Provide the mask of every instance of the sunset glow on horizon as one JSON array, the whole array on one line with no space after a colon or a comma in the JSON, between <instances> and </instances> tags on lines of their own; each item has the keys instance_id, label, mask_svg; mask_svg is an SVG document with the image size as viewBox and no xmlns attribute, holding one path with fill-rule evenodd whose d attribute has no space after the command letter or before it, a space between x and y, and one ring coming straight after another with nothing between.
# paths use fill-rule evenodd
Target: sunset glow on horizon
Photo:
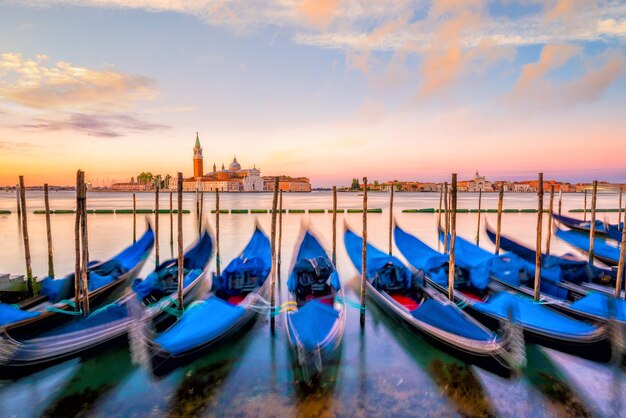
<instances>
[{"instance_id":1,"label":"sunset glow on horizon","mask_svg":"<svg viewBox=\"0 0 626 418\"><path fill-rule=\"evenodd\" d=\"M567 181L626 181L626 76L626 2L603 0L469 0L395 1L341 0L265 1L151 0L28 0L4 2L0 11L0 186L16 185L18 176L24 174L27 185L73 185L78 168L96 185L127 180L142 172L192 175L192 151L197 130L204 152L204 169L232 161L234 154L245 169L256 165L266 175L308 176L313 186L349 185L353 177L387 180L441 181L456 171L460 178L470 178L476 170L490 179L528 179L543 171L545 178Z\"/></svg>"}]
</instances>

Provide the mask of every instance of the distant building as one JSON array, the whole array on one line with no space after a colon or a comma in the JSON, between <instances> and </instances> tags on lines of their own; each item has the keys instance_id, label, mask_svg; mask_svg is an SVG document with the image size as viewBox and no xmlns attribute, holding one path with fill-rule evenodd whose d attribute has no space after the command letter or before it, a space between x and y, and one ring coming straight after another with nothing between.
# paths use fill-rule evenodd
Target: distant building
<instances>
[{"instance_id":1,"label":"distant building","mask_svg":"<svg viewBox=\"0 0 626 418\"><path fill-rule=\"evenodd\" d=\"M195 144L193 151L193 160L194 176L190 178L185 179L183 183L183 191L190 191L200 190L209 191L216 191L239 192L264 191L264 182L260 175L260 169L255 167L248 169L242 169L235 156L227 170L222 163L222 169L218 171L215 162L211 173L203 173L203 156L198 134L197 132Z\"/></svg>"},{"instance_id":2,"label":"distant building","mask_svg":"<svg viewBox=\"0 0 626 418\"><path fill-rule=\"evenodd\" d=\"M299 177L279 176L279 190L286 192L311 192L311 185L309 179L305 177ZM269 191L274 191L275 176L265 176L263 178L264 186L264 190Z\"/></svg>"}]
</instances>

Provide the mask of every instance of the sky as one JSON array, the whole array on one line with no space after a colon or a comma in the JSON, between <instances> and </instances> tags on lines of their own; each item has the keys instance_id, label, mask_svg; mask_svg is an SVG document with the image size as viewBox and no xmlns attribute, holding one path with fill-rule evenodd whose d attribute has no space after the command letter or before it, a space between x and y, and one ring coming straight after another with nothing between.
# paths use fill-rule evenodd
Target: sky
<instances>
[{"instance_id":1,"label":"sky","mask_svg":"<svg viewBox=\"0 0 626 418\"><path fill-rule=\"evenodd\" d=\"M244 168L257 166L263 175L307 176L314 186L348 185L353 177L375 180L442 181L455 171L462 180L479 171L489 179L530 179L543 172L545 178L567 181L626 181L626 1L604 0L265 0L0 0L0 185L14 185L23 174L27 185L72 185L79 168L94 185L127 180L141 172L193 175L192 151L197 131L202 145L205 171L236 158Z\"/></svg>"}]
</instances>

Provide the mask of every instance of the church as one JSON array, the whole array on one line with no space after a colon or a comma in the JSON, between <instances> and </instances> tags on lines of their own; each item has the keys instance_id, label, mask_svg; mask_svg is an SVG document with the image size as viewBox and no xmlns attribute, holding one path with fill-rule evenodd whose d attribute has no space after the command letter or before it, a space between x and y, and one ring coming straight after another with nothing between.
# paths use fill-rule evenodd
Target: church
<instances>
[{"instance_id":1,"label":"church","mask_svg":"<svg viewBox=\"0 0 626 418\"><path fill-rule=\"evenodd\" d=\"M205 191L213 191L217 190L227 192L252 192L264 190L264 181L258 168L242 169L235 156L226 170L224 163L218 172L215 162L210 173L204 173L202 149L200 142L198 133L196 133L196 138L195 145L193 149L193 167L194 173L193 177L185 179L183 185L183 190L188 191L204 190Z\"/></svg>"}]
</instances>

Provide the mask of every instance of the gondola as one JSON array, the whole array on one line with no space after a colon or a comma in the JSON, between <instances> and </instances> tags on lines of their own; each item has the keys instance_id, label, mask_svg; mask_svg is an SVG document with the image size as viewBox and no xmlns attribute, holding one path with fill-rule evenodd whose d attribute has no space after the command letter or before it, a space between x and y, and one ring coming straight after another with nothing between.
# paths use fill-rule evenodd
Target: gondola
<instances>
[{"instance_id":1,"label":"gondola","mask_svg":"<svg viewBox=\"0 0 626 418\"><path fill-rule=\"evenodd\" d=\"M313 375L323 372L325 360L333 358L341 342L345 326L346 314L343 292L337 270L317 238L308 229L304 234L297 251L287 284L289 292L288 304L289 308L285 316L286 327L289 341L296 354L305 379L309 380Z\"/></svg>"},{"instance_id":2,"label":"gondola","mask_svg":"<svg viewBox=\"0 0 626 418\"><path fill-rule=\"evenodd\" d=\"M266 280L271 270L271 254L269 240L265 233L257 226L249 242L240 255L231 261L219 276L213 274L209 284L209 292L205 298L190 305L174 325L160 334L145 337L153 372L157 375L162 375L177 367L190 361L212 346L234 336L251 324L268 293L270 281Z\"/></svg>"},{"instance_id":3,"label":"gondola","mask_svg":"<svg viewBox=\"0 0 626 418\"><path fill-rule=\"evenodd\" d=\"M455 301L463 306L468 313L491 329L496 329L502 320L511 317L521 325L524 332L525 340L586 358L607 363L611 358L611 346L607 324L592 324L566 316L516 292L508 291L506 287L499 283L503 281L511 282L527 275L523 261L511 254L496 256L457 236L455 242ZM396 243L403 254L413 266L424 271L426 282L443 294L448 294L447 281L441 280L442 270L447 271L447 265L439 265L433 262L442 255L411 235L405 233L396 237ZM444 232L440 231L439 237L443 242Z\"/></svg>"},{"instance_id":4,"label":"gondola","mask_svg":"<svg viewBox=\"0 0 626 418\"><path fill-rule=\"evenodd\" d=\"M0 303L0 333L5 332L16 338L34 338L39 334L71 320L76 316L74 294L74 272L62 278L56 279L48 277L41 282L41 293L16 305L9 305ZM147 230L140 239L114 257L107 261L103 262L92 261L88 267L88 278L89 288L88 295L90 308L97 308L107 301L119 296L124 289L126 284L132 281L140 271L154 244L154 233L149 224Z\"/></svg>"},{"instance_id":5,"label":"gondola","mask_svg":"<svg viewBox=\"0 0 626 418\"><path fill-rule=\"evenodd\" d=\"M367 276L366 287L367 295L389 315L397 320L414 333L420 334L431 342L458 357L501 375L507 376L523 364L524 352L524 345L521 334L514 332L514 326L508 327L507 336L499 336L468 315L455 304L433 289L424 286L423 278L415 274L397 258L385 253L368 243L367 248ZM362 239L349 229L345 230L344 241L349 257L358 271L362 271ZM440 257L438 262L447 264L447 257Z\"/></svg>"},{"instance_id":6,"label":"gondola","mask_svg":"<svg viewBox=\"0 0 626 418\"><path fill-rule=\"evenodd\" d=\"M615 241L598 238L594 238L594 258L609 266L618 266L620 248ZM568 244L586 254L589 254L590 238L588 233L583 233L573 230L565 230L555 226L555 235Z\"/></svg>"},{"instance_id":7,"label":"gondola","mask_svg":"<svg viewBox=\"0 0 626 418\"><path fill-rule=\"evenodd\" d=\"M555 213L552 214L553 219L559 223L573 230L589 234L591 227L591 221L580 220L580 219L569 217ZM601 220L595 219L595 232L598 236L607 237L609 236L609 225Z\"/></svg>"},{"instance_id":8,"label":"gondola","mask_svg":"<svg viewBox=\"0 0 626 418\"><path fill-rule=\"evenodd\" d=\"M596 267L571 255L561 256L542 254L542 261L540 290L542 294L542 301L566 314L582 320L593 321L604 321L615 318L620 321L626 321L626 302L622 300L615 301L613 306L612 296L614 291L611 287L597 285L585 288L584 284L590 281L610 283L611 275L615 276L611 270ZM526 281L501 281L501 283L530 297L534 296L534 277L536 252L505 236L500 236L500 242L501 248L514 253L522 258L526 263L527 269L530 274ZM490 239L495 242L495 233L487 223L486 232Z\"/></svg>"},{"instance_id":9,"label":"gondola","mask_svg":"<svg viewBox=\"0 0 626 418\"><path fill-rule=\"evenodd\" d=\"M106 348L117 342L121 342L130 331L131 350L142 348L131 346L141 344L141 335L135 330L136 320L146 323L157 329L162 329L172 324L176 318L177 300L176 296L177 288L178 263L175 258L162 263L144 279L135 279L132 290L114 302L92 312L89 316L52 329L31 339L19 339L13 336L10 331L5 331L0 337L0 378L15 378L76 356L85 356ZM184 255L184 301L188 303L197 297L201 290L205 275L204 270L211 257L213 244L211 236L205 231L200 238Z\"/></svg>"}]
</instances>

